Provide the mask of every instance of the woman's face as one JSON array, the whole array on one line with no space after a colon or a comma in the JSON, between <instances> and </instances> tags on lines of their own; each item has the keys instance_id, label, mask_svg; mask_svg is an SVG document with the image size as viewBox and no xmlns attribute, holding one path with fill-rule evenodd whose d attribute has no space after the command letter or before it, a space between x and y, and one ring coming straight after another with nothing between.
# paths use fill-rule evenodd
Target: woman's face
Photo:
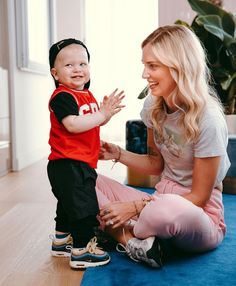
<instances>
[{"instance_id":1,"label":"woman's face","mask_svg":"<svg viewBox=\"0 0 236 286\"><path fill-rule=\"evenodd\" d=\"M142 53L142 61L144 65L144 69L143 72L142 77L147 80L151 94L158 97L163 97L163 98L167 104L170 103L170 98L168 99L169 95L173 92L176 87L176 83L173 79L171 75L168 67L160 63L153 52L152 47L149 43L143 48Z\"/></svg>"}]
</instances>

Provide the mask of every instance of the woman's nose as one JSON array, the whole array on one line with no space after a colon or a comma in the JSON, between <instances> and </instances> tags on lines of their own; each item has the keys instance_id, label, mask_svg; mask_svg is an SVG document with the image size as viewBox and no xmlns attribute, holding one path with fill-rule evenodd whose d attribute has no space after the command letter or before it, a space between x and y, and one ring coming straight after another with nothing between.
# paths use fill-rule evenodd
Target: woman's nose
<instances>
[{"instance_id":1,"label":"woman's nose","mask_svg":"<svg viewBox=\"0 0 236 286\"><path fill-rule=\"evenodd\" d=\"M146 68L145 67L142 74L142 78L146 79L150 76Z\"/></svg>"}]
</instances>

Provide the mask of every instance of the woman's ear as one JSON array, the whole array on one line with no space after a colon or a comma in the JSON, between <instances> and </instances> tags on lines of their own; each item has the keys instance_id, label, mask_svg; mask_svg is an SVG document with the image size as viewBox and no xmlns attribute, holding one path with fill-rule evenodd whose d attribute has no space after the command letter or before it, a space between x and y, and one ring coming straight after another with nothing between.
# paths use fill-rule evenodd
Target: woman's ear
<instances>
[{"instance_id":1,"label":"woman's ear","mask_svg":"<svg viewBox=\"0 0 236 286\"><path fill-rule=\"evenodd\" d=\"M59 80L58 79L56 68L52 68L50 71L52 76L53 76L55 80Z\"/></svg>"}]
</instances>

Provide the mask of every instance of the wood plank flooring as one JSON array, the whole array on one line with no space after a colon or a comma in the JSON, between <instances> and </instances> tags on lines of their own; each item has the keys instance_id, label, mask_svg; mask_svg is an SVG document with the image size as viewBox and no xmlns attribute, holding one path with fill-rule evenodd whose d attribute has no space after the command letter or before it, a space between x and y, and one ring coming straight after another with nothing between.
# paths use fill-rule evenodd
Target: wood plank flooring
<instances>
[{"instance_id":1,"label":"wood plank flooring","mask_svg":"<svg viewBox=\"0 0 236 286\"><path fill-rule=\"evenodd\" d=\"M51 241L48 236L54 232L54 219L56 201L51 193L46 171L47 160L45 159L19 172L12 172L0 178L0 251L1 255L0 264L0 286L29 286L33 285L38 286L69 286L80 285L81 280L84 272L73 270L69 267L69 262L68 258L59 258L51 257L50 253Z\"/></svg>"},{"instance_id":2,"label":"wood plank flooring","mask_svg":"<svg viewBox=\"0 0 236 286\"><path fill-rule=\"evenodd\" d=\"M46 172L47 159L44 159L19 172L12 172L0 178L0 252L1 256L0 263L0 286L71 286L80 286L84 271L78 270L72 270L69 266L69 258L56 258L50 256L51 241L48 236L54 233L54 221L56 201L51 192ZM118 163L111 171L112 162L105 162L99 161L98 172L113 178L121 182L124 182L126 171L125 167Z\"/></svg>"}]
</instances>

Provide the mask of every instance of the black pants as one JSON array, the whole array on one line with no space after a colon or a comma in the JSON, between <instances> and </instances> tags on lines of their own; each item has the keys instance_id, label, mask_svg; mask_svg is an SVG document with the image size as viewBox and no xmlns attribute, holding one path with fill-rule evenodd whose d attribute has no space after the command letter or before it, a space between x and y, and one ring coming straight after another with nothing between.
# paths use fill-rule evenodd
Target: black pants
<instances>
[{"instance_id":1,"label":"black pants","mask_svg":"<svg viewBox=\"0 0 236 286\"><path fill-rule=\"evenodd\" d=\"M99 225L96 217L99 211L98 203L95 188L97 175L96 171L87 164L86 163L69 159L61 159L57 160L48 161L47 171L53 194L57 199L57 205L55 221L56 221L56 231L66 232L70 232L73 238L73 247L84 247L94 235L94 228Z\"/></svg>"}]
</instances>

